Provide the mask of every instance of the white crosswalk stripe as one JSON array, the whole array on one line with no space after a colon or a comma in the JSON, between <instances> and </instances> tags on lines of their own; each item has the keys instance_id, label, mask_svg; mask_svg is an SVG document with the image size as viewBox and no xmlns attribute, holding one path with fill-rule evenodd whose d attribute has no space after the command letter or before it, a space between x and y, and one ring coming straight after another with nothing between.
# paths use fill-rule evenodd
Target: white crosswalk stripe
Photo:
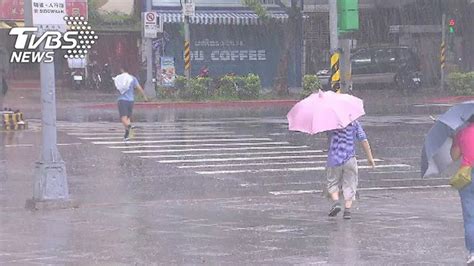
<instances>
[{"instance_id":1,"label":"white crosswalk stripe","mask_svg":"<svg viewBox=\"0 0 474 266\"><path fill-rule=\"evenodd\" d=\"M190 138L199 139L205 139L211 137L208 135L183 135L185 136L174 134L171 136L146 136L142 134L138 135L135 135L134 140L160 139L164 139L181 137L184 139L192 139ZM80 139L85 140L94 140L92 141L101 140L119 140L123 139L123 135L121 136L113 136L91 137L80 137ZM254 136L252 135L234 135L231 137L236 138L249 138ZM215 136L212 138L217 139L230 139L229 137L225 136Z\"/></svg>"},{"instance_id":2,"label":"white crosswalk stripe","mask_svg":"<svg viewBox=\"0 0 474 266\"><path fill-rule=\"evenodd\" d=\"M231 138L225 139L218 139L212 138L214 139L182 139L166 140L162 140L140 141L127 141L128 144L141 144L162 143L178 143L185 142L183 143L196 142L231 142L252 141L262 141L266 140L270 141L273 139L267 138L240 138L230 139ZM111 145L122 144L125 142L123 141L100 141L96 142L93 142L93 144L100 145Z\"/></svg>"},{"instance_id":3,"label":"white crosswalk stripe","mask_svg":"<svg viewBox=\"0 0 474 266\"><path fill-rule=\"evenodd\" d=\"M319 154L323 151L303 150L297 150L293 151L282 151L260 152L256 152L236 153L238 152L230 153L221 153L199 154L189 154L167 155L161 155L141 156L138 157L142 158L147 158L151 159L158 158L171 158L194 157L203 157L203 155L208 156L220 157L223 156L230 156L247 155L245 156L252 155L271 155L276 154L274 155L283 154ZM321 157L326 157L326 155L318 155Z\"/></svg>"},{"instance_id":4,"label":"white crosswalk stripe","mask_svg":"<svg viewBox=\"0 0 474 266\"><path fill-rule=\"evenodd\" d=\"M310 160L308 161L298 161L274 162L252 163L243 163L221 164L215 164L193 165L184 165L178 166L178 168L185 169L210 168L233 167L237 167L240 168L246 166L258 166L281 165L299 165L303 164L314 165L324 165L326 164L326 160ZM366 163L367 162L366 158L361 160L357 160L360 162ZM374 161L378 162L382 162L383 160L378 159L374 159Z\"/></svg>"},{"instance_id":5,"label":"white crosswalk stripe","mask_svg":"<svg viewBox=\"0 0 474 266\"><path fill-rule=\"evenodd\" d=\"M278 147L278 145L289 145L289 142L273 142L267 141L269 142L259 142L237 143L213 143L191 144L187 144L155 145L137 145L115 146L109 146L109 148L114 149L124 149L128 150L133 149L160 148L180 148L203 147L232 147L239 146L264 147L269 146L274 147Z\"/></svg>"},{"instance_id":6,"label":"white crosswalk stripe","mask_svg":"<svg viewBox=\"0 0 474 266\"><path fill-rule=\"evenodd\" d=\"M227 131L216 132L214 131L200 131L196 132L170 131L166 132L142 131L140 130L137 136L143 135L150 136L168 136L171 134L178 134L181 136L192 136L203 135L207 136L214 135L226 135L233 134L233 132ZM123 130L119 132L96 132L92 133L88 132L83 132L67 133L71 136L84 137L95 137L99 136L110 137L123 137Z\"/></svg>"},{"instance_id":7,"label":"white crosswalk stripe","mask_svg":"<svg viewBox=\"0 0 474 266\"><path fill-rule=\"evenodd\" d=\"M213 148L197 148L193 149L180 149L162 150L164 149L156 150L141 150L123 151L123 153L133 154L152 153L170 153L177 152L181 153L186 152L210 151L214 151L217 149ZM286 146L288 147L282 146L274 146L272 147L249 147L227 148L219 148L219 151L232 151L253 150L272 150L293 149L301 149L308 148L308 146Z\"/></svg>"},{"instance_id":8,"label":"white crosswalk stripe","mask_svg":"<svg viewBox=\"0 0 474 266\"><path fill-rule=\"evenodd\" d=\"M204 175L225 174L248 173L274 172L294 172L317 171L325 171L326 167L303 167L301 168L286 168L264 169L248 169L234 170L212 171L199 171L196 173ZM382 168L403 167L410 168L411 166L410 165L402 164L396 164L394 165L377 165L376 168ZM369 169L372 167L368 166L360 166L357 168L362 169Z\"/></svg>"},{"instance_id":9,"label":"white crosswalk stripe","mask_svg":"<svg viewBox=\"0 0 474 266\"><path fill-rule=\"evenodd\" d=\"M192 163L200 162L198 163L209 162L223 162L240 161L244 161L267 160L278 160L285 159L289 160L294 159L298 159L321 158L326 158L326 155L292 155L290 156L274 156L260 157L230 158L215 158L193 159L188 159L166 160L161 160L157 162L162 163L189 163L194 162Z\"/></svg>"},{"instance_id":10,"label":"white crosswalk stripe","mask_svg":"<svg viewBox=\"0 0 474 266\"><path fill-rule=\"evenodd\" d=\"M123 142L123 128L115 123L89 123L82 124L69 123L58 126L60 130L64 131L69 135L85 142L104 147L113 151L147 160L152 160L164 165L170 166L183 171L191 171L198 175L211 177L220 180L228 176L244 179L248 176L255 178L262 176L271 176L279 180L275 184L285 182L278 177L286 174L298 176L304 174L325 171L327 151L315 149L308 145L296 144L291 139L295 133L286 131L279 131L279 127L287 127L283 118L224 118L217 121L209 120L198 120L183 119L176 122L167 122L156 124L149 124L141 123L135 131L135 136L129 141ZM393 173L414 172L413 167L408 164L400 163L391 163L382 158L376 159L377 167L368 173L379 173L389 174ZM267 136L250 133L253 128L261 126L270 123L278 132L267 132ZM311 136L312 140L323 144L326 140L324 136ZM362 159L359 169L370 170L366 160ZM296 190L287 193L300 193ZM272 182L264 184L271 186ZM297 184L306 182L294 182Z\"/></svg>"}]
</instances>

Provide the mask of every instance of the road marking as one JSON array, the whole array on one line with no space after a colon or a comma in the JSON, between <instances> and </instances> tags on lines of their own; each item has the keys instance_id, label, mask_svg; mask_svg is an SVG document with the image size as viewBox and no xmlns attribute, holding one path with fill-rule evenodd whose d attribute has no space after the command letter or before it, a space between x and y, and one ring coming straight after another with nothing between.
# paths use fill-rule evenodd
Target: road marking
<instances>
[{"instance_id":1,"label":"road marking","mask_svg":"<svg viewBox=\"0 0 474 266\"><path fill-rule=\"evenodd\" d=\"M449 180L449 177L441 178L423 178L419 177L420 178L399 178L381 179L377 179L377 181L388 181L392 182L401 181L419 181L436 180Z\"/></svg>"},{"instance_id":2,"label":"road marking","mask_svg":"<svg viewBox=\"0 0 474 266\"><path fill-rule=\"evenodd\" d=\"M82 143L61 143L57 144L57 146L71 146L82 145Z\"/></svg>"},{"instance_id":3,"label":"road marking","mask_svg":"<svg viewBox=\"0 0 474 266\"><path fill-rule=\"evenodd\" d=\"M192 144L186 144L164 145L138 145L132 146L134 145L126 146L110 146L107 148L118 149L127 149L148 148L174 148L197 147L216 147L239 146L260 146L267 145L271 146L278 145L288 145L291 143L287 142L250 142L248 143L214 143Z\"/></svg>"},{"instance_id":4,"label":"road marking","mask_svg":"<svg viewBox=\"0 0 474 266\"><path fill-rule=\"evenodd\" d=\"M375 191L396 190L403 190L424 189L445 188L449 188L452 186L448 185L442 185L432 186L429 185L425 186L407 186L387 187L383 187L361 188L357 189L360 191ZM271 194L276 196L287 195L295 195L308 194L321 193L324 191L320 190L286 190L284 191L274 191L268 192Z\"/></svg>"},{"instance_id":5,"label":"road marking","mask_svg":"<svg viewBox=\"0 0 474 266\"><path fill-rule=\"evenodd\" d=\"M154 153L165 153L180 152L213 151L231 151L254 150L269 150L269 149L273 150L290 149L300 149L310 148L307 146L279 146L273 147L269 146L271 147L248 147L226 148L207 148L185 149L174 149L168 150L164 149L158 150L141 150L123 151L121 152L128 154ZM204 154L202 155L206 155L208 154ZM317 151L319 150L314 150Z\"/></svg>"},{"instance_id":6,"label":"road marking","mask_svg":"<svg viewBox=\"0 0 474 266\"><path fill-rule=\"evenodd\" d=\"M268 160L289 159L297 159L318 158L324 158L320 155L309 155L305 156L283 156L263 157L259 157L237 158L217 158L195 159L191 159L169 160L161 160L156 162L163 163L176 163L197 162L217 162L238 161L245 161L264 160Z\"/></svg>"},{"instance_id":7,"label":"road marking","mask_svg":"<svg viewBox=\"0 0 474 266\"><path fill-rule=\"evenodd\" d=\"M418 170L414 170L412 171L369 171L369 173L374 174L383 174L400 173L420 173L422 172Z\"/></svg>"},{"instance_id":8,"label":"road marking","mask_svg":"<svg viewBox=\"0 0 474 266\"><path fill-rule=\"evenodd\" d=\"M126 141L128 142L120 141L106 141L92 142L93 144L100 145L114 145L127 143L130 144L142 144L161 143L165 143L196 142L233 142L254 141L272 141L272 139L268 138L252 138L230 139L216 139L212 138L214 139L210 139L188 140L184 139L176 140L167 140L145 141Z\"/></svg>"},{"instance_id":9,"label":"road marking","mask_svg":"<svg viewBox=\"0 0 474 266\"><path fill-rule=\"evenodd\" d=\"M412 106L417 107L428 107L432 106L439 107L451 107L455 104L443 103L430 103L426 104L416 104Z\"/></svg>"},{"instance_id":10,"label":"road marking","mask_svg":"<svg viewBox=\"0 0 474 266\"><path fill-rule=\"evenodd\" d=\"M309 181L291 182L287 182L271 183L267 181L262 184L256 183L243 183L239 185L242 187L248 187L265 186L269 187L274 186L279 186L300 185L319 185L324 182L327 182L324 180L316 180L314 181ZM446 180L450 178L430 178L420 179L422 178L414 179L405 179L401 178L399 179L392 179L394 180L388 179L377 179L377 181L393 182L402 181L417 181L436 180ZM359 184L360 183L369 183L375 181L373 180L360 180Z\"/></svg>"},{"instance_id":11,"label":"road marking","mask_svg":"<svg viewBox=\"0 0 474 266\"><path fill-rule=\"evenodd\" d=\"M5 145L6 148L12 148L29 147L34 147L34 144L12 144L10 145ZM58 143L57 146L69 146L82 145L82 143Z\"/></svg>"},{"instance_id":12,"label":"road marking","mask_svg":"<svg viewBox=\"0 0 474 266\"><path fill-rule=\"evenodd\" d=\"M231 164L218 164L208 165L210 164L204 165L196 165L178 166L178 168L183 169L204 168L208 168L229 167L238 167L247 166L278 165L285 165L306 164L325 164L328 162L325 160L321 161L307 161L285 162L275 162L253 163ZM368 160L364 159L362 160L358 160L358 162L368 162L366 161ZM384 160L378 159L373 159L377 162L381 162Z\"/></svg>"},{"instance_id":13,"label":"road marking","mask_svg":"<svg viewBox=\"0 0 474 266\"><path fill-rule=\"evenodd\" d=\"M318 154L322 152L323 151L303 150L300 150L296 151L284 151L262 152L257 152L235 153L230 153L202 154L191 154L169 155L159 155L141 156L138 157L146 159L155 158L171 158L192 157L214 156L225 156L246 155L262 155L283 154ZM320 157L326 157L326 155L320 155Z\"/></svg>"},{"instance_id":14,"label":"road marking","mask_svg":"<svg viewBox=\"0 0 474 266\"><path fill-rule=\"evenodd\" d=\"M12 148L27 147L32 147L35 145L31 144L13 144L9 145L5 145L6 148Z\"/></svg>"},{"instance_id":15,"label":"road marking","mask_svg":"<svg viewBox=\"0 0 474 266\"><path fill-rule=\"evenodd\" d=\"M171 132L148 132L140 130L135 130L136 136L144 135L155 136L166 136L172 134L178 134L181 136L186 136L191 135L189 136L198 135L229 135L234 134L234 132L226 131L220 131L194 132L190 131L190 132L175 131ZM123 130L120 132L105 132L89 133L91 132L85 133L80 132L78 133L66 133L71 136L84 137L106 136L119 137L123 136L124 132Z\"/></svg>"},{"instance_id":16,"label":"road marking","mask_svg":"<svg viewBox=\"0 0 474 266\"><path fill-rule=\"evenodd\" d=\"M316 171L324 171L327 169L324 167L303 167L301 168L290 168L268 169L248 169L234 170L212 171L197 171L196 173L203 175L225 174L248 173L274 172L293 172ZM404 164L393 164L391 165L379 165L375 167L378 168L388 168L407 167L411 167L411 166ZM373 167L369 166L360 166L357 168L362 169L370 169Z\"/></svg>"},{"instance_id":17,"label":"road marking","mask_svg":"<svg viewBox=\"0 0 474 266\"><path fill-rule=\"evenodd\" d=\"M185 138L189 138L196 139L207 138L212 137L208 135L198 135L190 136L192 135L186 136L176 135L170 136L172 135L168 136L136 136L132 139L140 140L159 139L178 138L180 137ZM119 140L123 139L123 136L110 136L108 137L79 137L79 139L84 140L96 141L97 140ZM254 135L240 135L222 136L216 135L218 136L213 136L212 135L213 139L221 139L240 138L247 138L254 137Z\"/></svg>"}]
</instances>

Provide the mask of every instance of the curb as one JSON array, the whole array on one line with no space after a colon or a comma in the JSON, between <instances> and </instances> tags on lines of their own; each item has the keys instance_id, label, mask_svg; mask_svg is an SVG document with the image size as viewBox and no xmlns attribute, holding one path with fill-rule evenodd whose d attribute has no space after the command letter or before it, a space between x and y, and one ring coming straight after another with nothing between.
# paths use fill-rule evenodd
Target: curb
<instances>
[{"instance_id":1,"label":"curb","mask_svg":"<svg viewBox=\"0 0 474 266\"><path fill-rule=\"evenodd\" d=\"M444 104L459 103L467 101L471 101L474 100L474 96L449 96L445 97L431 99L426 101L426 103L435 104Z\"/></svg>"},{"instance_id":2,"label":"curb","mask_svg":"<svg viewBox=\"0 0 474 266\"><path fill-rule=\"evenodd\" d=\"M182 109L190 108L194 109L205 108L211 108L220 107L224 108L228 107L232 108L239 107L262 107L281 106L285 107L288 106L292 106L298 102L298 100L256 100L252 101L230 101L200 102L161 102L145 103L141 102L139 103L135 103L134 107L138 109L152 109L167 108L171 109L176 108L184 108ZM113 109L117 108L117 103L103 103L101 104L94 104L90 105L82 106L82 108L104 109Z\"/></svg>"}]
</instances>

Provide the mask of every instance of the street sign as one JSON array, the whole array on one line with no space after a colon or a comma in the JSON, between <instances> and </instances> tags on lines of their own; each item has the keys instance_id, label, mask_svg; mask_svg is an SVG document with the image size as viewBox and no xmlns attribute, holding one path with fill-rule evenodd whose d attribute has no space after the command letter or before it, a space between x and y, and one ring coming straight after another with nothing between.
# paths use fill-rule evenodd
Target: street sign
<instances>
[{"instance_id":1,"label":"street sign","mask_svg":"<svg viewBox=\"0 0 474 266\"><path fill-rule=\"evenodd\" d=\"M65 0L32 0L32 16L33 26L36 26L43 30L58 30L63 32L66 30L64 17L66 16L66 4Z\"/></svg>"},{"instance_id":2,"label":"street sign","mask_svg":"<svg viewBox=\"0 0 474 266\"><path fill-rule=\"evenodd\" d=\"M193 2L191 3L185 3L183 6L183 15L186 16L194 16L195 14L195 3Z\"/></svg>"},{"instance_id":3,"label":"street sign","mask_svg":"<svg viewBox=\"0 0 474 266\"><path fill-rule=\"evenodd\" d=\"M144 23L143 21L144 29L144 37L147 38L156 38L158 32L163 32L163 21L159 15L155 12L145 12L143 13L143 17Z\"/></svg>"}]
</instances>

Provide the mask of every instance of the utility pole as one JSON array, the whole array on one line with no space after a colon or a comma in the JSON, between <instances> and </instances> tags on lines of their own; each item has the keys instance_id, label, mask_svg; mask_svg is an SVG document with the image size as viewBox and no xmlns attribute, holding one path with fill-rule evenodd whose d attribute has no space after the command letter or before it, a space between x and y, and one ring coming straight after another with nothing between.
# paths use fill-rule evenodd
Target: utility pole
<instances>
[{"instance_id":1,"label":"utility pole","mask_svg":"<svg viewBox=\"0 0 474 266\"><path fill-rule=\"evenodd\" d=\"M442 26L441 24L442 37L440 55L440 64L441 70L440 68L441 77L440 86L442 91L446 90L445 89L445 75L446 55L446 14L443 13L442 18Z\"/></svg>"},{"instance_id":2,"label":"utility pole","mask_svg":"<svg viewBox=\"0 0 474 266\"><path fill-rule=\"evenodd\" d=\"M350 34L346 33L341 36L343 36L339 41L340 47L341 45L341 50L342 52L340 61L341 77L341 91L342 93L346 93L351 92L352 88L351 65L351 59L350 61L351 53L351 43Z\"/></svg>"},{"instance_id":3,"label":"utility pole","mask_svg":"<svg viewBox=\"0 0 474 266\"><path fill-rule=\"evenodd\" d=\"M329 21L330 41L330 53L332 54L339 48L338 39L338 17L337 0L329 0Z\"/></svg>"},{"instance_id":4,"label":"utility pole","mask_svg":"<svg viewBox=\"0 0 474 266\"><path fill-rule=\"evenodd\" d=\"M333 56L331 63L333 73L339 72L340 74L333 75L332 84L337 85L332 87L334 91L347 93L350 92L352 88L351 65L351 47L352 42L351 40L353 31L359 30L359 0L330 0L331 5L330 7L330 21L331 29L330 27L331 34L335 35L333 38L338 41L338 45L340 53L340 56L333 52L337 56ZM331 44L331 49L336 49L336 45ZM340 58L340 62L335 60ZM333 12L337 15L331 15ZM337 40L340 36L342 39Z\"/></svg>"},{"instance_id":5,"label":"utility pole","mask_svg":"<svg viewBox=\"0 0 474 266\"><path fill-rule=\"evenodd\" d=\"M185 76L187 80L190 80L191 76L191 69L190 38L190 37L189 15L186 13L187 3L190 3L190 0L185 0L185 6L183 7L184 25L184 33L185 37L184 48L184 70Z\"/></svg>"},{"instance_id":6,"label":"utility pole","mask_svg":"<svg viewBox=\"0 0 474 266\"><path fill-rule=\"evenodd\" d=\"M152 42L153 42L151 38L144 38L145 42L146 64L146 75L145 92L148 98L149 97L155 97L156 95L153 82L153 53ZM146 0L146 11L151 12L152 10L152 0Z\"/></svg>"},{"instance_id":7,"label":"utility pole","mask_svg":"<svg viewBox=\"0 0 474 266\"><path fill-rule=\"evenodd\" d=\"M338 19L337 0L328 0L329 8L329 20L330 42L330 64L331 74L329 82L331 89L336 92L340 92L340 75L341 77L340 70L340 55L338 35Z\"/></svg>"},{"instance_id":8,"label":"utility pole","mask_svg":"<svg viewBox=\"0 0 474 266\"><path fill-rule=\"evenodd\" d=\"M69 198L69 194L65 162L62 159L57 147L56 109L54 61L50 63L40 63L41 92L42 112L42 148L40 161L36 163L36 172L34 188L34 194L32 199L27 200L26 207L30 209L38 209L61 208L73 207ZM25 25L33 26L33 19L32 0L26 0L24 3ZM44 46L39 50L44 51Z\"/></svg>"}]
</instances>

